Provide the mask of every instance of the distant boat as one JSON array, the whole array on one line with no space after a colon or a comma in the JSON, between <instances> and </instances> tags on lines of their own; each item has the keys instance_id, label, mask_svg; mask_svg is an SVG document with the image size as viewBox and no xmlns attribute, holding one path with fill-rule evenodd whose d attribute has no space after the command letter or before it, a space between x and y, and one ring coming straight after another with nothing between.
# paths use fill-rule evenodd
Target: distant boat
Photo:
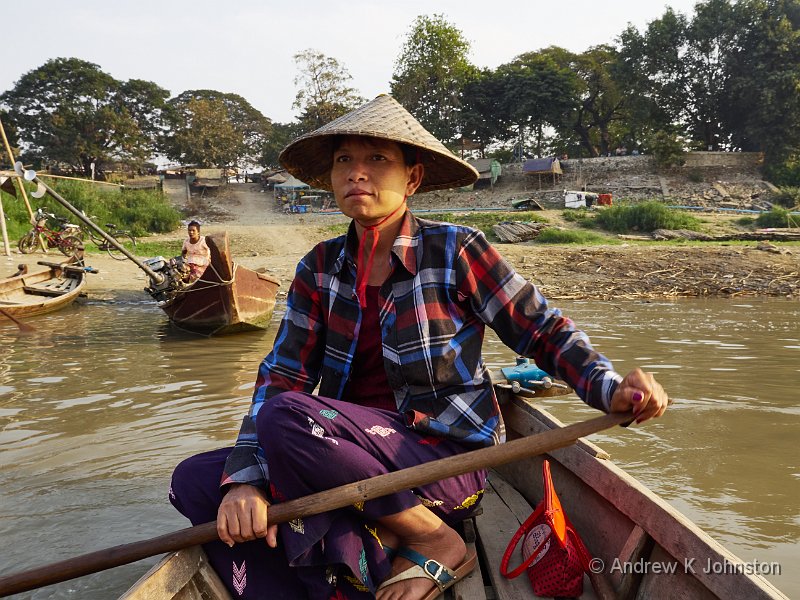
<instances>
[{"instance_id":1,"label":"distant boat","mask_svg":"<svg viewBox=\"0 0 800 600\"><path fill-rule=\"evenodd\" d=\"M21 177L36 184L38 197L48 194L83 223L98 234L147 274L150 281L146 291L157 301L158 305L177 326L190 331L209 335L267 328L272 315L279 281L263 272L255 271L234 263L230 256L227 234L205 236L211 252L211 263L201 277L192 283L186 283L178 260L158 257L142 261L49 186L38 178L35 171L25 170L20 161L15 164L15 171ZM79 274L68 269L62 269L72 278ZM209 175L198 170L196 176Z\"/></svg>"},{"instance_id":2,"label":"distant boat","mask_svg":"<svg viewBox=\"0 0 800 600\"><path fill-rule=\"evenodd\" d=\"M95 270L74 262L54 263L39 260L38 264L45 267L29 271L25 265L20 265L17 272L11 276L0 280L0 310L16 318L35 316L55 311L67 306L80 296L85 285L85 276L87 272L96 272ZM0 313L0 319L4 318Z\"/></svg>"},{"instance_id":3,"label":"distant boat","mask_svg":"<svg viewBox=\"0 0 800 600\"><path fill-rule=\"evenodd\" d=\"M174 283L177 278L173 276L168 278L174 284L166 289L154 285L147 290L173 323L183 329L208 335L223 334L266 328L270 322L280 281L260 271L253 270L236 263L231 260L227 233L205 236L211 252L210 265L199 279L184 287L176 287ZM164 258L158 257L144 262L155 271L163 273L169 269Z\"/></svg>"}]
</instances>

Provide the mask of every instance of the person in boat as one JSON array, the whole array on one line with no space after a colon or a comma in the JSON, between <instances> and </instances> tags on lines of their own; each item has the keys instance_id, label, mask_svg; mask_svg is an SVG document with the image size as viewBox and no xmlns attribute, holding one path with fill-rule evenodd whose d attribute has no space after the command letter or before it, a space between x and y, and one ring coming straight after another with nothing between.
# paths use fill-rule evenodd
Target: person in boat
<instances>
[{"instance_id":1,"label":"person in boat","mask_svg":"<svg viewBox=\"0 0 800 600\"><path fill-rule=\"evenodd\" d=\"M200 234L200 222L193 220L188 223L187 229L188 237L183 243L181 255L188 270L185 282L192 282L200 278L210 263L211 257L210 250L205 237Z\"/></svg>"},{"instance_id":2,"label":"person in boat","mask_svg":"<svg viewBox=\"0 0 800 600\"><path fill-rule=\"evenodd\" d=\"M508 265L479 230L416 218L408 208L407 199L416 192L470 185L478 172L451 153L390 96L384 95L291 143L279 155L289 173L317 188L332 190L340 210L352 220L345 235L318 244L299 262L273 348L260 366L251 405L234 447L200 454L181 463L173 474L170 501L195 524L216 520L220 541L205 546L211 562L236 598L431 598L472 569L476 561L452 526L475 511L484 491L486 471L473 472L341 509L276 525L269 522L269 505L504 441L505 434L499 408L481 351L484 328L489 325L514 352L534 359L541 368L570 384L587 404L606 412L633 410L639 422L664 414L668 397L652 375L636 369L622 378L590 344L588 338Z\"/></svg>"}]
</instances>

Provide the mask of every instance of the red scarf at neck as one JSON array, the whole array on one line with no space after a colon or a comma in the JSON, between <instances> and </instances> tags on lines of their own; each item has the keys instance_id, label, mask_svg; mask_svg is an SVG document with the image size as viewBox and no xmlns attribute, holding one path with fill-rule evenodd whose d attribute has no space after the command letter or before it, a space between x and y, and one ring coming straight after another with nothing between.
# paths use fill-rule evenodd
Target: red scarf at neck
<instances>
[{"instance_id":1,"label":"red scarf at neck","mask_svg":"<svg viewBox=\"0 0 800 600\"><path fill-rule=\"evenodd\" d=\"M374 225L365 226L356 220L364 229L358 244L358 262L356 286L356 291L359 303L362 308L366 307L366 290L376 251L380 236L380 232L377 228L397 213L400 209L405 207L406 197L404 197L403 202L391 213ZM366 263L363 269L361 268L367 233L371 233L372 241L369 255Z\"/></svg>"}]
</instances>

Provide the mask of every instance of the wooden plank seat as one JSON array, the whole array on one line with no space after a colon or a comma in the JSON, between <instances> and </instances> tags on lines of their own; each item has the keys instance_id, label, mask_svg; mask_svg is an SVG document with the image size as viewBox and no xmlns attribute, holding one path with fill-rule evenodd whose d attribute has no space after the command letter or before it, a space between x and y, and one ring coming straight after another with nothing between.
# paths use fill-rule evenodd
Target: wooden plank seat
<instances>
[{"instance_id":1,"label":"wooden plank seat","mask_svg":"<svg viewBox=\"0 0 800 600\"><path fill-rule=\"evenodd\" d=\"M68 278L53 280L27 286L23 286L23 290L27 293L36 295L49 296L59 296L68 293L74 289L79 283L78 279Z\"/></svg>"},{"instance_id":2,"label":"wooden plank seat","mask_svg":"<svg viewBox=\"0 0 800 600\"><path fill-rule=\"evenodd\" d=\"M73 265L66 263L57 263L49 261L37 261L37 264L55 269L60 269L66 273L76 273L74 274L93 273L95 274L99 272L91 267Z\"/></svg>"}]
</instances>

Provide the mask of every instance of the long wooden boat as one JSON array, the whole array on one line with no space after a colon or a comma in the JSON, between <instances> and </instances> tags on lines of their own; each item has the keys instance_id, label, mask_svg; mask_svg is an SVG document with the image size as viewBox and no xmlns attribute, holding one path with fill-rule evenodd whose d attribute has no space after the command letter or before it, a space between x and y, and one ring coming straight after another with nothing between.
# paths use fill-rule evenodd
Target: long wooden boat
<instances>
[{"instance_id":1,"label":"long wooden boat","mask_svg":"<svg viewBox=\"0 0 800 600\"><path fill-rule=\"evenodd\" d=\"M268 274L250 269L234 262L231 258L227 234L223 233L205 236L211 252L210 265L199 279L188 286L170 290L168 295L150 292L158 301L159 306L174 324L183 329L208 335L229 333L267 328L274 308L279 281Z\"/></svg>"},{"instance_id":2,"label":"long wooden boat","mask_svg":"<svg viewBox=\"0 0 800 600\"><path fill-rule=\"evenodd\" d=\"M742 600L787 598L775 587L674 508L613 463L605 452L586 440L541 456L510 463L492 471L482 503L483 514L463 523L465 541L477 549L481 562L474 572L445 593L444 598L467 600L519 600L534 597L526 575L510 580L500 575L499 564L508 542L542 497L542 459L549 459L554 482L560 501L595 560L592 565L600 572L585 576L583 598L638 598L651 599L680 598ZM222 582L210 567L201 548L195 547L167 555L121 597L125 600L170 600L231 599ZM532 435L564 426L530 399L514 394L508 387L497 386L509 438Z\"/></svg>"},{"instance_id":3,"label":"long wooden boat","mask_svg":"<svg viewBox=\"0 0 800 600\"><path fill-rule=\"evenodd\" d=\"M71 262L55 263L41 261L37 264L43 267L28 271L27 266L20 265L17 272L11 276L0 280L0 309L14 317L23 318L52 312L69 305L82 294L86 281L87 268ZM0 319L4 318L0 312Z\"/></svg>"}]
</instances>

